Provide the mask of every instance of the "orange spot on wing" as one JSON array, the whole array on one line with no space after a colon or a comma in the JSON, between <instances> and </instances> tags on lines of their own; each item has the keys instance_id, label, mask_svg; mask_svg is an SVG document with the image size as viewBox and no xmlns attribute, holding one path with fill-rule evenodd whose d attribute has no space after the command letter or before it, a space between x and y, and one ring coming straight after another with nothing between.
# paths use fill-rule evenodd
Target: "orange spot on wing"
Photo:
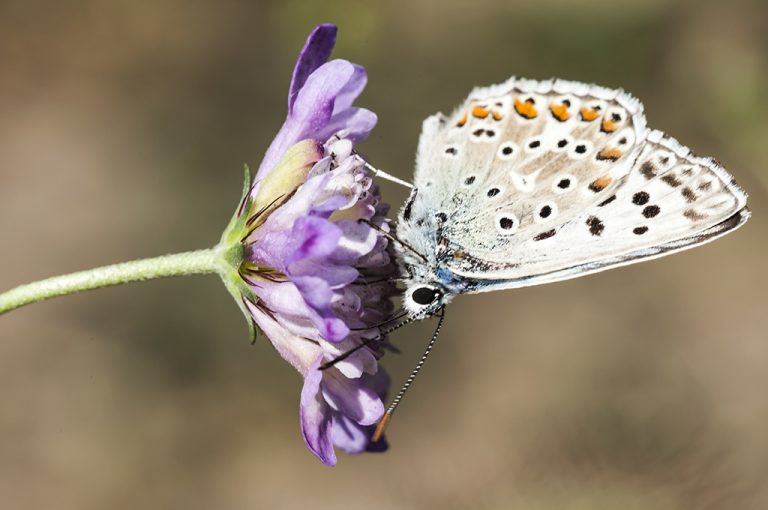
<instances>
[{"instance_id":1,"label":"orange spot on wing","mask_svg":"<svg viewBox=\"0 0 768 510\"><path fill-rule=\"evenodd\" d=\"M552 114L558 121L563 122L569 119L570 115L567 109L567 105L560 103L562 104L554 104L550 105L550 110Z\"/></svg>"},{"instance_id":2,"label":"orange spot on wing","mask_svg":"<svg viewBox=\"0 0 768 510\"><path fill-rule=\"evenodd\" d=\"M477 118L483 119L487 117L489 115L490 111L486 108L479 106L477 106L472 109L472 115Z\"/></svg>"},{"instance_id":3,"label":"orange spot on wing","mask_svg":"<svg viewBox=\"0 0 768 510\"><path fill-rule=\"evenodd\" d=\"M620 158L623 154L621 150L614 148L607 148L602 150L597 154L596 158L599 160L609 160L614 161Z\"/></svg>"},{"instance_id":4,"label":"orange spot on wing","mask_svg":"<svg viewBox=\"0 0 768 510\"><path fill-rule=\"evenodd\" d=\"M523 117L528 119L532 119L538 117L538 112L532 102L522 102L518 99L515 99L514 106L516 112Z\"/></svg>"},{"instance_id":5,"label":"orange spot on wing","mask_svg":"<svg viewBox=\"0 0 768 510\"><path fill-rule=\"evenodd\" d=\"M585 108L581 108L580 113L582 120L587 121L591 121L595 120L598 116L598 111L594 109L583 107Z\"/></svg>"},{"instance_id":6,"label":"orange spot on wing","mask_svg":"<svg viewBox=\"0 0 768 510\"><path fill-rule=\"evenodd\" d=\"M610 185L613 179L609 176L604 176L594 180L589 186L589 189L595 192L601 191Z\"/></svg>"},{"instance_id":7,"label":"orange spot on wing","mask_svg":"<svg viewBox=\"0 0 768 510\"><path fill-rule=\"evenodd\" d=\"M459 120L456 125L459 127L463 127L466 124L468 115L467 115L466 111L461 118Z\"/></svg>"},{"instance_id":8,"label":"orange spot on wing","mask_svg":"<svg viewBox=\"0 0 768 510\"><path fill-rule=\"evenodd\" d=\"M601 125L601 130L604 132L609 133L614 132L617 128L617 123L616 123L609 119L605 118L604 118Z\"/></svg>"},{"instance_id":9,"label":"orange spot on wing","mask_svg":"<svg viewBox=\"0 0 768 510\"><path fill-rule=\"evenodd\" d=\"M492 111L492 116L495 121L499 121L503 119L503 115L497 111L493 110L495 111Z\"/></svg>"}]
</instances>

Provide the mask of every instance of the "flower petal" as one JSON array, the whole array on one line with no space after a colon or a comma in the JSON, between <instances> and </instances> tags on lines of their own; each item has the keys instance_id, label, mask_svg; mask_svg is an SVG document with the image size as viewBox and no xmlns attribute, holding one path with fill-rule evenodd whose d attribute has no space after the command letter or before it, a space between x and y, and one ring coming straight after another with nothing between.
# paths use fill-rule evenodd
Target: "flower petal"
<instances>
[{"instance_id":1,"label":"flower petal","mask_svg":"<svg viewBox=\"0 0 768 510\"><path fill-rule=\"evenodd\" d=\"M246 302L250 312L259 327L269 339L279 354L303 375L307 374L311 365L318 355L322 355L321 348L314 343L299 337L277 322L252 303Z\"/></svg>"},{"instance_id":2,"label":"flower petal","mask_svg":"<svg viewBox=\"0 0 768 510\"><path fill-rule=\"evenodd\" d=\"M294 69L291 81L289 92L288 111L291 112L296 97L310 74L327 61L336 43L337 27L332 24L321 24L314 28L308 37L301 51Z\"/></svg>"},{"instance_id":3,"label":"flower petal","mask_svg":"<svg viewBox=\"0 0 768 510\"><path fill-rule=\"evenodd\" d=\"M314 310L315 314L310 317L319 329L322 337L331 342L343 340L349 334L350 330L343 320L339 319L335 314L331 306L331 301L333 297L333 292L327 282L321 278L310 276L293 277L292 280L301 294L305 302Z\"/></svg>"},{"instance_id":4,"label":"flower petal","mask_svg":"<svg viewBox=\"0 0 768 510\"><path fill-rule=\"evenodd\" d=\"M364 89L367 83L367 73L363 67L352 63L354 69L352 75L338 94L335 104L334 113L338 113L345 109L350 108L354 102Z\"/></svg>"},{"instance_id":5,"label":"flower petal","mask_svg":"<svg viewBox=\"0 0 768 510\"><path fill-rule=\"evenodd\" d=\"M336 370L328 369L323 382L323 393L326 399L332 407L362 425L373 425L381 418L384 412L384 405L378 394L366 384L368 378L354 379L347 379Z\"/></svg>"},{"instance_id":6,"label":"flower petal","mask_svg":"<svg viewBox=\"0 0 768 510\"><path fill-rule=\"evenodd\" d=\"M329 137L338 132L343 130L345 137L356 143L366 139L377 123L377 115L367 109L354 107L356 108L349 108L331 117L324 126L323 129L315 133L316 139L323 139Z\"/></svg>"},{"instance_id":7,"label":"flower petal","mask_svg":"<svg viewBox=\"0 0 768 510\"><path fill-rule=\"evenodd\" d=\"M360 453L366 450L371 435L370 426L361 426L340 413L334 413L331 429L331 437L334 444L345 452L353 454Z\"/></svg>"},{"instance_id":8,"label":"flower petal","mask_svg":"<svg viewBox=\"0 0 768 510\"><path fill-rule=\"evenodd\" d=\"M331 177L330 173L326 173L312 176L302 185L298 189L294 195L285 203L271 214L265 223L254 233L257 238L259 234L272 231L290 229L293 225L296 219L303 216L308 216L314 209L317 196L323 193ZM321 160L316 166L322 164L325 160Z\"/></svg>"},{"instance_id":9,"label":"flower petal","mask_svg":"<svg viewBox=\"0 0 768 510\"><path fill-rule=\"evenodd\" d=\"M325 464L333 467L336 463L336 458L331 437L331 411L320 392L320 386L323 379L323 372L318 369L323 356L318 356L306 375L301 393L300 416L302 433L307 447Z\"/></svg>"},{"instance_id":10,"label":"flower petal","mask_svg":"<svg viewBox=\"0 0 768 510\"><path fill-rule=\"evenodd\" d=\"M296 219L291 234L294 244L292 252L285 258L287 266L297 261L309 258L315 258L326 257L332 254L337 247L342 236L342 229L325 219L313 217L305 217Z\"/></svg>"},{"instance_id":11,"label":"flower petal","mask_svg":"<svg viewBox=\"0 0 768 510\"><path fill-rule=\"evenodd\" d=\"M335 224L342 234L339 239L338 244L338 248L332 253L332 260L338 264L354 265L358 259L367 254L376 246L377 240L377 234L369 225L353 220L341 220Z\"/></svg>"},{"instance_id":12,"label":"flower petal","mask_svg":"<svg viewBox=\"0 0 768 510\"><path fill-rule=\"evenodd\" d=\"M343 91L345 86L355 73L355 66L345 60L337 59L322 65L308 76L301 89L297 91L285 122L268 149L256 175L256 181L261 180L275 165L288 148L299 141L308 138L324 142L327 138L320 138L326 131L325 126L334 114L336 96Z\"/></svg>"}]
</instances>

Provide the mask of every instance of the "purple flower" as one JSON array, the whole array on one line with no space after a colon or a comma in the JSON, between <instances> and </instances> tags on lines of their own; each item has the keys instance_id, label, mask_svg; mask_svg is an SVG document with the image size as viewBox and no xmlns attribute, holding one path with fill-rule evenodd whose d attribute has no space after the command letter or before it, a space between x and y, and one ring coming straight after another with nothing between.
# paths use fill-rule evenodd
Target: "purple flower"
<instances>
[{"instance_id":1,"label":"purple flower","mask_svg":"<svg viewBox=\"0 0 768 510\"><path fill-rule=\"evenodd\" d=\"M364 68L341 59L326 62L335 45L337 29L334 25L324 24L316 27L309 36L295 66L289 90L287 119L267 151L256 176L256 180L263 178L281 158L288 148L302 140L308 139L325 141L339 131L345 131L345 137L354 142L364 140L377 122L377 116L368 110L351 106L353 102L361 93L367 82L367 74Z\"/></svg>"},{"instance_id":2,"label":"purple flower","mask_svg":"<svg viewBox=\"0 0 768 510\"><path fill-rule=\"evenodd\" d=\"M300 406L301 428L307 447L327 465L336 465L334 445L352 454L386 445L369 443L373 428L384 413L383 399L390 383L385 372L378 367L383 339L369 342L380 334L376 326L391 316L396 268L386 237L379 236L369 223L386 232L388 205L381 202L378 187L373 183L363 161L353 150L353 143L366 137L377 121L374 113L351 105L366 85L366 70L341 59L326 62L336 41L336 26L322 24L312 31L296 63L290 87L287 119L265 155L253 184L227 235L241 244L237 282L230 283L243 298L244 307L260 330L265 333L279 353L305 377ZM355 352L324 371L318 367L355 348Z\"/></svg>"}]
</instances>

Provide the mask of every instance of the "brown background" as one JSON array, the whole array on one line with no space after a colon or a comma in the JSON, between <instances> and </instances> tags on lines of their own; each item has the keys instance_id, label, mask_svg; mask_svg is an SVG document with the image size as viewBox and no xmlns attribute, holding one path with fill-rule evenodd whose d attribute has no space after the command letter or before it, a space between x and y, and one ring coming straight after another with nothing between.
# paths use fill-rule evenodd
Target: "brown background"
<instances>
[{"instance_id":1,"label":"brown background","mask_svg":"<svg viewBox=\"0 0 768 510\"><path fill-rule=\"evenodd\" d=\"M325 468L304 449L298 426L299 377L262 341L250 348L239 312L215 277L172 279L103 290L32 306L0 318L0 504L6 509L306 508L757 509L768 508L768 295L766 287L768 152L768 9L764 2L533 1L254 2L4 1L0 10L0 289L55 274L128 259L204 247L215 243L238 198L244 161L254 166L283 120L288 80L296 54L313 24L329 20L341 25L336 55L366 65L371 82L361 102L379 113L380 125L363 148L375 164L408 179L422 118L438 110L450 111L473 86L501 82L513 73L539 79L555 76L626 88L644 100L650 124L671 133L700 153L717 156L749 192L754 218L744 229L711 245L665 259L551 286L459 298L450 308L442 341L390 429L391 450L383 455L341 456L338 468ZM405 354L384 359L399 384L427 340L433 324L421 324L393 336ZM403 190L385 185L385 192L396 207L405 197Z\"/></svg>"}]
</instances>

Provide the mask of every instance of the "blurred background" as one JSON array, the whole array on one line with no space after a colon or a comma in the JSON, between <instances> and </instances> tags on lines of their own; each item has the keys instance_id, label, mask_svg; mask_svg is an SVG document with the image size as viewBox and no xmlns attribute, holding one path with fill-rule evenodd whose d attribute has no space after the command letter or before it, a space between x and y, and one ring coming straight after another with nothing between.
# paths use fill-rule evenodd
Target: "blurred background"
<instances>
[{"instance_id":1,"label":"blurred background","mask_svg":"<svg viewBox=\"0 0 768 510\"><path fill-rule=\"evenodd\" d=\"M380 124L362 148L377 166L409 179L422 119L434 111L451 111L474 86L501 82L513 74L542 79L554 76L625 88L644 100L650 125L672 134L699 153L718 157L749 193L754 217L742 230L713 244L667 258L572 281L527 289L459 298L450 306L441 342L389 429L390 452L341 458L336 469L325 468L305 448L299 432L298 408L301 379L263 340L251 347L239 311L214 275L164 280L98 291L43 303L0 317L0 501L8 509L263 508L331 508L700 509L768 509L768 275L766 271L768 195L768 4L760 1L565 1L444 0L301 2L83 1L53 2L1 0L0 11L0 289L57 274L125 260L214 245L239 199L243 162L255 167L284 118L288 82L296 55L314 24L333 21L341 27L335 55L366 65L371 82L359 103L379 113ZM425 323L398 331L392 339L404 352L383 360L398 386L417 359L435 324ZM406 192L384 183L385 194L397 209Z\"/></svg>"}]
</instances>

